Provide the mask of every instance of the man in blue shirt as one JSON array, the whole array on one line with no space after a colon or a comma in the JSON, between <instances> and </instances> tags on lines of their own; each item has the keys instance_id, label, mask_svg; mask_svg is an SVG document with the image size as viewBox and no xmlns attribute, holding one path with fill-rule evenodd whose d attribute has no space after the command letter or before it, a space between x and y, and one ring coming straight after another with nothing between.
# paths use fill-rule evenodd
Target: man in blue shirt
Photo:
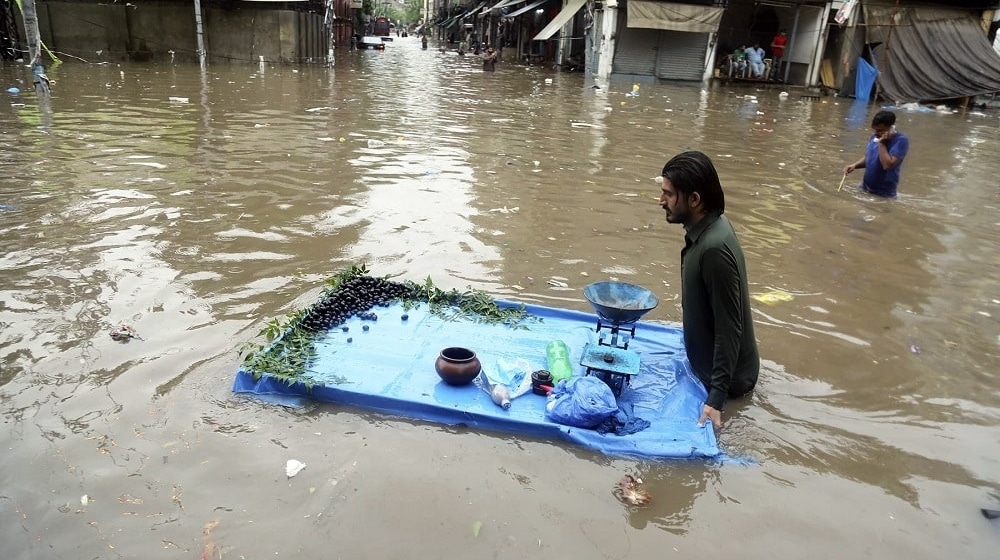
<instances>
[{"instance_id":1,"label":"man in blue shirt","mask_svg":"<svg viewBox=\"0 0 1000 560\"><path fill-rule=\"evenodd\" d=\"M854 163L846 166L843 171L845 176L857 168L865 169L861 190L880 197L896 198L902 163L908 152L909 140L905 135L895 130L896 115L890 111L883 110L875 114L871 126L874 132L867 146L866 155Z\"/></svg>"},{"instance_id":2,"label":"man in blue shirt","mask_svg":"<svg viewBox=\"0 0 1000 560\"><path fill-rule=\"evenodd\" d=\"M754 43L752 47L748 47L745 51L747 60L754 78L761 78L764 73L764 65L763 60L765 53L758 43Z\"/></svg>"}]
</instances>

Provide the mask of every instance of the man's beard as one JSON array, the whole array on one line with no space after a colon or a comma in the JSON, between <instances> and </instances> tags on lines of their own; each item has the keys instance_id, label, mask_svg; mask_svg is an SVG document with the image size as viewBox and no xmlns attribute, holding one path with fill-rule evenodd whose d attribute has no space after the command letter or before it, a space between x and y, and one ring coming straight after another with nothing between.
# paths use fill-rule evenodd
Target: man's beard
<instances>
[{"instance_id":1,"label":"man's beard","mask_svg":"<svg viewBox=\"0 0 1000 560\"><path fill-rule=\"evenodd\" d=\"M665 212L666 216L666 222L674 224L682 224L686 223L690 216L690 212L688 210L684 210L678 209L677 211L673 211L667 208Z\"/></svg>"}]
</instances>

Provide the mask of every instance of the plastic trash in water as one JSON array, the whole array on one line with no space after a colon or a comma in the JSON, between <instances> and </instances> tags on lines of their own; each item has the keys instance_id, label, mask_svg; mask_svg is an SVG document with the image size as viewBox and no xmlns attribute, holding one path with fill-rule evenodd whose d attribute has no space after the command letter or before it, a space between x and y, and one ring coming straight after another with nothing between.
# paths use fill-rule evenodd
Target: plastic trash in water
<instances>
[{"instance_id":1,"label":"plastic trash in water","mask_svg":"<svg viewBox=\"0 0 1000 560\"><path fill-rule=\"evenodd\" d=\"M384 146L385 144L383 141L375 139L368 139L367 144L369 148L375 148Z\"/></svg>"},{"instance_id":2,"label":"plastic trash in water","mask_svg":"<svg viewBox=\"0 0 1000 560\"><path fill-rule=\"evenodd\" d=\"M286 477L290 478L295 476L305 468L306 464L294 459L289 459L286 464Z\"/></svg>"},{"instance_id":3,"label":"plastic trash in water","mask_svg":"<svg viewBox=\"0 0 1000 560\"><path fill-rule=\"evenodd\" d=\"M16 87L11 87L6 90L9 94L13 95L17 95L20 93L20 89Z\"/></svg>"},{"instance_id":4,"label":"plastic trash in water","mask_svg":"<svg viewBox=\"0 0 1000 560\"><path fill-rule=\"evenodd\" d=\"M772 290L767 292L758 294L753 294L751 297L755 300L765 304L775 304L775 303L792 301L795 297L793 295L782 290Z\"/></svg>"}]
</instances>

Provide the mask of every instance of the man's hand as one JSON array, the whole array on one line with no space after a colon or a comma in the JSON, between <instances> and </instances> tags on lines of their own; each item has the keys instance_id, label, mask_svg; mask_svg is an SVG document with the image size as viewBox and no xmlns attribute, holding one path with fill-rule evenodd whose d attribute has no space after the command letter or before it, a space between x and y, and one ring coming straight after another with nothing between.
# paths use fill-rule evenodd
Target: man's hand
<instances>
[{"instance_id":1,"label":"man's hand","mask_svg":"<svg viewBox=\"0 0 1000 560\"><path fill-rule=\"evenodd\" d=\"M722 412L706 404L703 408L701 415L698 421L698 425L702 426L707 419L711 419L714 426L717 429L721 428L722 424L721 417Z\"/></svg>"},{"instance_id":2,"label":"man's hand","mask_svg":"<svg viewBox=\"0 0 1000 560\"><path fill-rule=\"evenodd\" d=\"M852 164L845 166L843 169L843 174L846 175L850 173L856 169L856 166L853 164Z\"/></svg>"}]
</instances>

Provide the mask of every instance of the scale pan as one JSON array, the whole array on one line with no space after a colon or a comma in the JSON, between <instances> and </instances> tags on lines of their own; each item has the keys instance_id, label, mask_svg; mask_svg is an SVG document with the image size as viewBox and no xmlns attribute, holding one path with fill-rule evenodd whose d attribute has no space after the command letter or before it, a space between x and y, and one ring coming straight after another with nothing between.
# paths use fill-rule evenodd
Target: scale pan
<instances>
[{"instance_id":1,"label":"scale pan","mask_svg":"<svg viewBox=\"0 0 1000 560\"><path fill-rule=\"evenodd\" d=\"M592 283L584 288L584 295L602 320L615 324L629 324L635 322L658 305L658 298L648 289L630 283L611 281Z\"/></svg>"}]
</instances>

